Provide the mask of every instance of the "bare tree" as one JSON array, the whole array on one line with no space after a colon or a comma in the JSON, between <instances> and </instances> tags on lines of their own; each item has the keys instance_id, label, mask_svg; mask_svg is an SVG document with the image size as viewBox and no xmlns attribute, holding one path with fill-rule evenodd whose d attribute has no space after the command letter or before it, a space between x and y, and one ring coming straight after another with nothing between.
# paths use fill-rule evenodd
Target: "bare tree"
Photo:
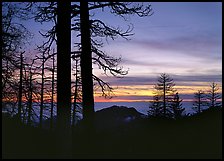
<instances>
[{"instance_id":1,"label":"bare tree","mask_svg":"<svg viewBox=\"0 0 224 161\"><path fill-rule=\"evenodd\" d=\"M45 69L44 71L45 67L45 64L44 66L45 62L45 59L44 52L43 51L42 56L41 60L42 58L41 73L41 97L40 108L40 112L39 123L40 127L42 127L43 113L44 99L44 73Z\"/></svg>"},{"instance_id":2,"label":"bare tree","mask_svg":"<svg viewBox=\"0 0 224 161\"><path fill-rule=\"evenodd\" d=\"M71 17L70 19L71 11L71 2L60 2L59 0L57 8L57 16L58 14L57 21L57 118L59 126L63 126L60 128L67 128L70 126L71 110L71 26Z\"/></svg>"},{"instance_id":3,"label":"bare tree","mask_svg":"<svg viewBox=\"0 0 224 161\"><path fill-rule=\"evenodd\" d=\"M53 59L52 66L52 70L51 68L52 74L52 80L51 84L52 82L51 95L51 111L50 116L51 120L50 127L53 128L53 117L54 103L54 95L55 91L54 93L55 81L55 75L54 77L55 69L55 56L53 55L52 61Z\"/></svg>"},{"instance_id":4,"label":"bare tree","mask_svg":"<svg viewBox=\"0 0 224 161\"><path fill-rule=\"evenodd\" d=\"M33 82L34 80L33 75L35 75L35 68L33 72L32 70L33 70L32 68L35 61L35 58L30 65L29 70L29 77L28 81L29 83L28 87L29 85L28 90L28 113L27 124L30 125L31 125L31 121L32 111L33 107L32 109L33 99L33 93L35 88L34 87Z\"/></svg>"},{"instance_id":5,"label":"bare tree","mask_svg":"<svg viewBox=\"0 0 224 161\"><path fill-rule=\"evenodd\" d=\"M72 89L74 89L73 96L74 94L73 105L73 114L72 125L74 126L76 122L76 120L78 117L76 114L76 112L83 112L79 110L81 110L81 103L82 99L81 96L82 98L81 91L81 77L80 72L81 72L79 68L80 64L79 65L80 59L77 57L73 57L73 59L75 62L75 64L72 69L74 71L73 75L75 76L75 82L73 82L71 83L75 85L72 86Z\"/></svg>"},{"instance_id":6,"label":"bare tree","mask_svg":"<svg viewBox=\"0 0 224 161\"><path fill-rule=\"evenodd\" d=\"M21 73L23 61L21 61L21 53L25 53L23 49L23 47L28 43L27 39L28 41L32 36L32 35L17 19L21 20L21 17L18 15L21 15L21 10L20 12L19 8L16 3L4 2L2 2L2 68L1 72L2 80L2 87L1 85L2 90L1 94L2 94L1 98L6 102L9 102L9 100L14 100L12 101L17 102L16 97L19 99L18 114L19 118L21 118L22 94L21 83L22 83L21 79L16 79L18 78L22 78L22 74L20 77L17 77L17 70ZM18 92L19 96L16 96ZM25 15L22 17L25 18ZM16 55L20 55L19 57Z\"/></svg>"},{"instance_id":7,"label":"bare tree","mask_svg":"<svg viewBox=\"0 0 224 161\"><path fill-rule=\"evenodd\" d=\"M19 96L18 101L19 99L18 104L18 119L21 120L21 116L22 102L22 93L23 85L22 87L23 78L22 80L23 74L23 56L24 52L21 52L20 59L20 79L19 83L20 81L19 86L19 91L18 98Z\"/></svg>"},{"instance_id":8,"label":"bare tree","mask_svg":"<svg viewBox=\"0 0 224 161\"><path fill-rule=\"evenodd\" d=\"M80 60L85 62L89 62L92 64L90 58L93 60L92 62L102 67L106 74L108 72L113 75L124 75L128 72L123 72L121 68L116 68L120 61L120 58L116 59L112 57L107 55L103 52L101 52L98 48L104 44L94 38L103 38L101 37L110 38L113 40L119 37L127 38L129 36L133 35L131 32L133 27L129 26L129 28L125 31L124 31L118 27L112 27L106 24L99 20L95 19L91 19L87 25L88 29L86 27L86 33L77 34L80 35L85 34L90 39L91 37L90 43L88 43L88 49L84 49L85 44L78 43L81 48L92 53L81 52L89 55L94 54L93 56L87 57L87 60ZM76 3L72 3L70 12L71 14L67 14L66 18L68 17L72 18L73 22L71 26L70 30L79 32L82 31L82 24L80 19L81 13L85 11L84 19L89 19L88 11L96 9L104 11L105 7L109 8L112 14L120 16L126 20L125 15L135 14L141 17L148 16L152 15L151 5L144 3L120 2L87 2L89 3L82 2L87 7L82 11L82 4ZM36 5L35 18L36 21L41 23L46 22L52 21L56 24L45 34L42 35L49 39L45 44L46 49L50 47L57 37L57 45L61 46L60 45L60 37L58 31L60 32L60 16L59 18L60 9L57 9L57 2L44 3L44 4L33 3L29 6ZM84 98L83 103L88 101L86 98L91 98L88 103L91 107L83 107L83 109L86 108L84 114L89 113L93 113L94 109L93 104L93 90L89 88L87 92L85 92L86 87L83 87L82 92L87 93L91 93L91 96L85 97L85 94L81 95ZM90 64L86 65L88 66L83 65L87 69L83 69L81 72L89 71L86 73L92 76L85 76L89 79L88 84L83 83L83 86L89 86L89 81L92 82L92 78L97 78L92 75L92 69ZM100 79L95 79L97 83L101 83L101 87L107 87L110 85ZM66 11L62 13L64 21L66 21L65 16ZM60 70L58 70L58 79L60 76ZM104 88L103 91L107 89L111 90L113 88ZM57 53L59 56L60 52L58 49ZM68 34L63 33L63 37ZM58 20L56 19L56 15L58 15ZM69 62L67 58L65 62ZM63 31L68 31L63 28ZM90 31L90 36L87 35ZM64 83L62 88L65 88ZM66 23L62 24L67 26ZM86 78L81 78L84 79L84 83ZM66 39L62 39L64 44L64 40ZM59 60L64 60L63 58ZM70 69L68 67L66 70ZM82 54L79 56L82 57ZM57 63L60 64L60 62ZM60 88L59 82L59 88Z\"/></svg>"},{"instance_id":9,"label":"bare tree","mask_svg":"<svg viewBox=\"0 0 224 161\"><path fill-rule=\"evenodd\" d=\"M92 122L94 110L94 105L93 88L92 69L92 58L91 45L90 30L89 11L88 6L88 2L86 1L80 1L80 12L81 40L81 46L82 44L81 53L81 63L80 61L81 68L82 88L82 94L83 100L82 98L83 104L83 118L85 119L89 119L91 123Z\"/></svg>"},{"instance_id":10,"label":"bare tree","mask_svg":"<svg viewBox=\"0 0 224 161\"><path fill-rule=\"evenodd\" d=\"M69 1L58 1L57 6L57 23L56 27L57 43L57 125L58 129L59 137L64 137L64 141L58 141L59 145L59 149L62 154L66 154L68 155L70 154L71 146L71 131L70 127L71 123L71 17L71 2Z\"/></svg>"}]
</instances>

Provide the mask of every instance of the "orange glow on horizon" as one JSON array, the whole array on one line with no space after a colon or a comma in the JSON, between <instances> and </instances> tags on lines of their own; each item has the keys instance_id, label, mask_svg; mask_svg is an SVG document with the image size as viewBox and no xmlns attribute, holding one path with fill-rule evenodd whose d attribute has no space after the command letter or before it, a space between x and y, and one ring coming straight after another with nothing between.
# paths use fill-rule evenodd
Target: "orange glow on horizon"
<instances>
[{"instance_id":1,"label":"orange glow on horizon","mask_svg":"<svg viewBox=\"0 0 224 161\"><path fill-rule=\"evenodd\" d=\"M102 95L99 91L95 92L94 96L95 102L142 102L146 101L147 102L151 101L150 97L151 97L155 95L154 85L137 85L135 86L119 86L118 88L114 88L114 94L111 99L108 99L101 96ZM176 85L175 88L179 94L183 94L192 95L192 98L186 98L182 100L184 101L193 101L193 97L194 93L198 91L198 90L202 90L206 92L210 89L210 86L204 82L200 82L200 85L197 86L196 84L192 86ZM220 86L218 93L222 93L222 90ZM121 97L125 97L125 99L123 98ZM136 98L133 97L137 96L136 97ZM127 98L129 97L130 99ZM149 97L149 98L145 98L148 97ZM142 100L141 98L142 96Z\"/></svg>"},{"instance_id":2,"label":"orange glow on horizon","mask_svg":"<svg viewBox=\"0 0 224 161\"><path fill-rule=\"evenodd\" d=\"M154 85L132 85L134 86L126 85L121 85L123 86L118 86L114 87L112 98L107 98L103 97L101 91L95 91L94 96L94 101L97 102L150 102L155 94ZM193 101L193 97L194 93L200 90L207 92L210 88L209 84L204 82L199 82L201 83L194 84L191 86L180 85L176 85L175 88L180 95L192 95L191 98L180 98L184 101ZM45 94L44 95L44 102L46 102L50 103L51 101L51 93L49 92ZM9 101L16 102L19 98L15 98L5 99L3 97L2 101ZM40 102L40 98L34 97L33 98L33 102ZM57 101L57 94L54 94L54 101L52 102L56 103ZM219 93L222 93L222 88L220 84L219 85ZM22 102L27 101L27 100L23 95ZM71 103L74 102L74 98L72 95L71 99Z\"/></svg>"}]
</instances>

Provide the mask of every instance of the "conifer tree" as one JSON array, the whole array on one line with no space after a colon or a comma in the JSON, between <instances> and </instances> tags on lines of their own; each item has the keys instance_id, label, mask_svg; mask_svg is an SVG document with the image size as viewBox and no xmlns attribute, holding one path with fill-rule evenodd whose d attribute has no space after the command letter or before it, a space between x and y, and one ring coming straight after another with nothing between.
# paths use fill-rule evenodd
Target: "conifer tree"
<instances>
[{"instance_id":1,"label":"conifer tree","mask_svg":"<svg viewBox=\"0 0 224 161\"><path fill-rule=\"evenodd\" d=\"M175 84L173 80L168 74L164 73L162 73L158 79L158 83L155 85L156 95L158 95L162 103L162 107L163 111L162 112L164 117L170 117L171 113L170 105L171 105L173 95L176 90L174 88Z\"/></svg>"},{"instance_id":2,"label":"conifer tree","mask_svg":"<svg viewBox=\"0 0 224 161\"><path fill-rule=\"evenodd\" d=\"M174 96L171 106L173 110L173 115L175 119L178 119L182 117L183 115L183 111L184 113L185 108L182 107L182 99L179 98L179 96L178 91Z\"/></svg>"},{"instance_id":3,"label":"conifer tree","mask_svg":"<svg viewBox=\"0 0 224 161\"><path fill-rule=\"evenodd\" d=\"M201 113L202 111L202 107L206 105L205 95L204 91L200 90L198 90L198 91L194 93L194 97L193 108L197 113Z\"/></svg>"},{"instance_id":4,"label":"conifer tree","mask_svg":"<svg viewBox=\"0 0 224 161\"><path fill-rule=\"evenodd\" d=\"M149 118L150 116L157 117L161 115L162 113L162 109L163 111L162 106L162 102L160 98L160 96L156 96L158 95L154 96L153 97L153 101L152 101L150 106L149 107L148 114Z\"/></svg>"},{"instance_id":5,"label":"conifer tree","mask_svg":"<svg viewBox=\"0 0 224 161\"><path fill-rule=\"evenodd\" d=\"M209 90L207 95L206 95L208 102L208 104L207 104L209 108L213 108L222 106L221 105L221 102L218 102L219 99L221 99L221 96L218 92L219 88L217 84L214 82L213 81L210 85L210 90Z\"/></svg>"}]
</instances>

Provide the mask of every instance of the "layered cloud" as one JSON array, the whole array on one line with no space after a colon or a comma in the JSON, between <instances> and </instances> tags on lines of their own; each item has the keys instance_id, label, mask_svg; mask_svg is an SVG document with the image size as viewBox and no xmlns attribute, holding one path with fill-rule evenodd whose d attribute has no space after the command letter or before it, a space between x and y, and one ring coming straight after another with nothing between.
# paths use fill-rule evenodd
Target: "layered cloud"
<instances>
[{"instance_id":1,"label":"layered cloud","mask_svg":"<svg viewBox=\"0 0 224 161\"><path fill-rule=\"evenodd\" d=\"M104 76L100 76L100 78L106 81L110 84L114 86L122 86L126 85L127 86L146 85L152 85L156 83L157 82L157 78L161 75L159 73L158 75L140 76L135 76L137 77L131 76L125 76L121 78L112 77ZM216 82L221 83L222 81L222 75L178 75L170 74L171 78L173 78L174 82L178 82L175 84L181 85L185 85L198 86L201 85L197 83L207 83Z\"/></svg>"},{"instance_id":2,"label":"layered cloud","mask_svg":"<svg viewBox=\"0 0 224 161\"><path fill-rule=\"evenodd\" d=\"M105 80L107 82L113 87L114 87L114 93L113 98L109 100L102 97L100 97L100 93L97 93L96 98L97 101L115 101L113 102L120 101L147 101L152 100L152 98L155 93L154 87L157 82L157 79L159 75L155 76L147 76L149 77L141 76L126 76L122 78L118 78L112 77L101 76L101 79ZM186 76L178 75L170 75L173 79L175 84L175 88L179 93L181 97L184 101L188 101L192 100L194 96L192 95L199 90L208 91L210 87L210 84L213 82L217 83L219 88L221 89L219 91L221 94L222 90L221 91L222 83L222 76L220 75L190 75Z\"/></svg>"}]
</instances>

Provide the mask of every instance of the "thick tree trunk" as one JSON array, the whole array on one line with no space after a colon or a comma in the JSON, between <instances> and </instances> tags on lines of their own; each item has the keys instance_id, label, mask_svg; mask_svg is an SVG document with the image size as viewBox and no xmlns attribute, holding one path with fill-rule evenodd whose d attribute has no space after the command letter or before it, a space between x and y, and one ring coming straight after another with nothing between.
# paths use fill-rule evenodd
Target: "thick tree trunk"
<instances>
[{"instance_id":1,"label":"thick tree trunk","mask_svg":"<svg viewBox=\"0 0 224 161\"><path fill-rule=\"evenodd\" d=\"M84 128L83 137L84 138L82 141L84 145L89 145L84 147L85 148L80 151L86 151L87 153L91 153L93 149L95 144L94 143L95 138L94 137L94 104L93 89L92 68L92 60L91 45L90 30L89 13L88 6L88 2L86 1L81 1L80 4L80 10L81 34L81 45L82 45L80 65L81 65L81 69L82 87L82 93L83 113Z\"/></svg>"},{"instance_id":2,"label":"thick tree trunk","mask_svg":"<svg viewBox=\"0 0 224 161\"><path fill-rule=\"evenodd\" d=\"M70 14L71 10L71 2L69 1L58 1L58 14L57 35L57 123L60 128L67 128L70 126L70 122L71 97L71 55L70 57L71 49L71 18Z\"/></svg>"},{"instance_id":3,"label":"thick tree trunk","mask_svg":"<svg viewBox=\"0 0 224 161\"><path fill-rule=\"evenodd\" d=\"M56 30L57 34L57 124L58 146L58 152L62 158L71 158L71 148L72 144L70 124L71 116L71 54L71 2L69 1L58 1L57 12L57 26Z\"/></svg>"},{"instance_id":4,"label":"thick tree trunk","mask_svg":"<svg viewBox=\"0 0 224 161\"><path fill-rule=\"evenodd\" d=\"M81 68L82 88L82 92L83 112L83 116L84 120L90 123L91 122L92 122L94 115L94 104L93 89L92 70L92 58L91 47L90 30L89 13L88 6L88 2L86 1L81 1L80 3L80 7L81 31L81 43L82 47L81 58Z\"/></svg>"}]
</instances>

